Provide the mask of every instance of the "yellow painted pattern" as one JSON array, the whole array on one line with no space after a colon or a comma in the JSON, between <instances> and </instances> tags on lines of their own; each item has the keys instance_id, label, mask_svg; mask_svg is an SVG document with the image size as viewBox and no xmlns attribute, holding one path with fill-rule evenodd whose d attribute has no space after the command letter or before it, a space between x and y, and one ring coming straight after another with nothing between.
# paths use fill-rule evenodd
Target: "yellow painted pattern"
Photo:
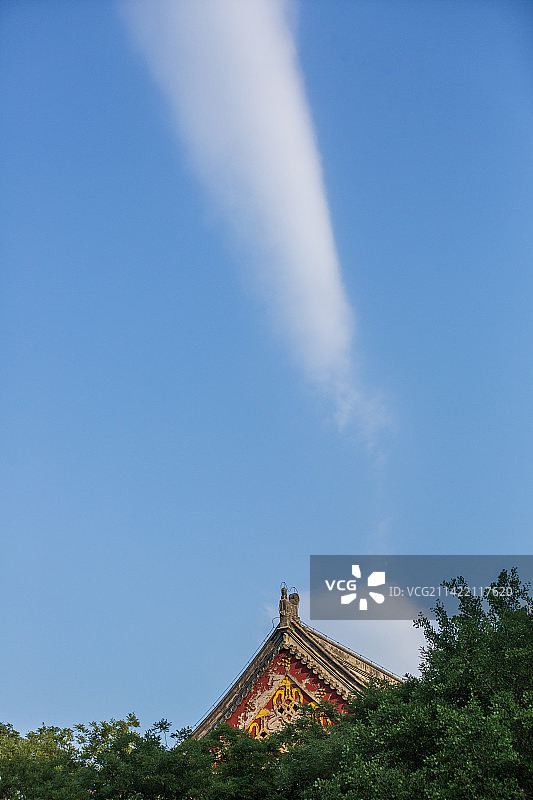
<instances>
[{"instance_id":1,"label":"yellow painted pattern","mask_svg":"<svg viewBox=\"0 0 533 800\"><path fill-rule=\"evenodd\" d=\"M289 676L285 676L272 696L248 726L246 730L256 738L265 738L271 733L281 728L284 723L292 721L297 717L298 711L297 706L304 703L304 695L298 686L293 682Z\"/></svg>"}]
</instances>

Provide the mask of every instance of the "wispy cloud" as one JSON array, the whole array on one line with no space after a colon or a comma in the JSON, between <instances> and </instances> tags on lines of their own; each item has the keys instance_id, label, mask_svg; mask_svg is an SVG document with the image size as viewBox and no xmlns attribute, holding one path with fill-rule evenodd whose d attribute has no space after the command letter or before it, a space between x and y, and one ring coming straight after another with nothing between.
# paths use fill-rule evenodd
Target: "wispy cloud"
<instances>
[{"instance_id":1,"label":"wispy cloud","mask_svg":"<svg viewBox=\"0 0 533 800\"><path fill-rule=\"evenodd\" d=\"M358 381L353 352L354 318L342 281L324 187L320 160L288 16L288 4L282 0L123 0L124 17L153 75L168 100L175 128L187 148L197 173L243 242L256 268L270 310L296 360L310 380L333 398L335 413L340 425L355 417L367 434L381 427L387 417L381 404L370 397Z\"/></svg>"}]
</instances>

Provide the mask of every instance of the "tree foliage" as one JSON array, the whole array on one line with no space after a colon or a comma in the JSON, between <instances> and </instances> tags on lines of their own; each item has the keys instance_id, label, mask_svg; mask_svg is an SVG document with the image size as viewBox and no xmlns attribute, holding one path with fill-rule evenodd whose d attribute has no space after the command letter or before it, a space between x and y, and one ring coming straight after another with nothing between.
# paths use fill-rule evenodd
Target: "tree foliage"
<instances>
[{"instance_id":1,"label":"tree foliage","mask_svg":"<svg viewBox=\"0 0 533 800\"><path fill-rule=\"evenodd\" d=\"M529 800L533 797L533 602L514 571L502 573L483 598L469 595L462 577L446 583L450 593L459 595L459 612L451 616L442 603L436 606L436 625L422 617L415 623L424 629L427 645L422 654L421 675L396 686L374 683L353 699L349 713L341 715L325 703L317 710L304 706L299 720L265 740L256 740L244 732L223 726L197 742L187 729L170 734L170 724L164 719L142 734L135 716L65 729L43 726L23 737L8 724L0 724L0 799L5 800L186 800L340 800L449 800ZM330 717L332 725L325 729L320 720L320 714Z\"/></svg>"}]
</instances>

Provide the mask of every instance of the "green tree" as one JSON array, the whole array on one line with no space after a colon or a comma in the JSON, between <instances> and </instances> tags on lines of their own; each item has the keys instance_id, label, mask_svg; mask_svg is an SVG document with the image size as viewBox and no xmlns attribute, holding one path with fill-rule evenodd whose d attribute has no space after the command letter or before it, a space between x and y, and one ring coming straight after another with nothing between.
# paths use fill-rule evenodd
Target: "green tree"
<instances>
[{"instance_id":1,"label":"green tree","mask_svg":"<svg viewBox=\"0 0 533 800\"><path fill-rule=\"evenodd\" d=\"M444 584L459 598L459 612L451 617L442 603L436 605L436 626L422 616L416 624L423 628L428 643L423 653L420 679L413 678L396 687L372 686L354 701L351 714L338 724L331 737L338 742L340 765L329 778L317 780L308 797L326 800L372 798L399 798L442 800L450 797L477 800L524 800L533 796L533 605L527 587L522 585L515 571L508 573L504 571L482 598L469 595L465 580L460 577Z\"/></svg>"},{"instance_id":2,"label":"green tree","mask_svg":"<svg viewBox=\"0 0 533 800\"><path fill-rule=\"evenodd\" d=\"M9 725L0 724L0 797L13 800L90 800L79 783L78 756L73 730L43 726L23 737Z\"/></svg>"}]
</instances>

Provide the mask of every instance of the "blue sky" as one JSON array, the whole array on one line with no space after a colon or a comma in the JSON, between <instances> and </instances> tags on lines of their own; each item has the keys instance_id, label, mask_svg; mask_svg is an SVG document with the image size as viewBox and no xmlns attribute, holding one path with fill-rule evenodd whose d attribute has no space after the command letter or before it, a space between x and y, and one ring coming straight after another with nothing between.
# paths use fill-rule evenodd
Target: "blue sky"
<instances>
[{"instance_id":1,"label":"blue sky","mask_svg":"<svg viewBox=\"0 0 533 800\"><path fill-rule=\"evenodd\" d=\"M2 3L0 77L3 102L1 215L2 307L2 625L1 716L21 729L138 714L145 725L164 716L179 726L194 723L229 683L271 628L282 579L306 596L310 553L531 553L533 453L532 407L533 10L524 2L424 2L315 0L289 6L256 2L249 17L235 13L235 3L217 4L221 18L210 30L204 18L165 26L165 6L158 7L153 31L140 6L50 1ZM403 623L320 623L320 629L396 672L416 669L418 640ZM227 11L231 34L255 47L229 47L222 36ZM241 68L265 46L265 64Z\"/></svg>"}]
</instances>

